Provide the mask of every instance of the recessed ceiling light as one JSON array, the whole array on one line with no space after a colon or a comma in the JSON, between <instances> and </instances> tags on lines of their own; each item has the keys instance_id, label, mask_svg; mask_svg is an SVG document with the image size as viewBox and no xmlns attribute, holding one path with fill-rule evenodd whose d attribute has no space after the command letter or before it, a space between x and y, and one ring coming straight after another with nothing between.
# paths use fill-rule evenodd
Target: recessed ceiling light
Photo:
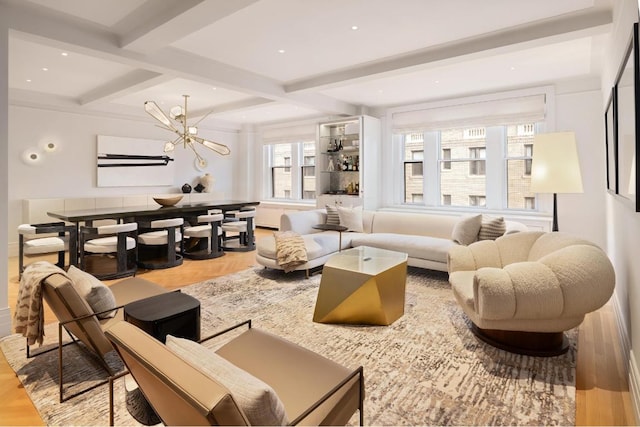
<instances>
[{"instance_id":1,"label":"recessed ceiling light","mask_svg":"<svg viewBox=\"0 0 640 427\"><path fill-rule=\"evenodd\" d=\"M46 67L43 67L42 70L43 71L47 71L50 70Z\"/></svg>"},{"instance_id":2,"label":"recessed ceiling light","mask_svg":"<svg viewBox=\"0 0 640 427\"><path fill-rule=\"evenodd\" d=\"M511 66L510 69L512 71L513 71L517 68L515 66Z\"/></svg>"},{"instance_id":3,"label":"recessed ceiling light","mask_svg":"<svg viewBox=\"0 0 640 427\"><path fill-rule=\"evenodd\" d=\"M382 89L378 89L377 93L378 92L379 93L383 93L383 90Z\"/></svg>"},{"instance_id":4,"label":"recessed ceiling light","mask_svg":"<svg viewBox=\"0 0 640 427\"><path fill-rule=\"evenodd\" d=\"M212 90L217 90L217 87L212 87Z\"/></svg>"},{"instance_id":5,"label":"recessed ceiling light","mask_svg":"<svg viewBox=\"0 0 640 427\"><path fill-rule=\"evenodd\" d=\"M67 57L69 54L66 52L62 52L61 54L62 56Z\"/></svg>"},{"instance_id":6,"label":"recessed ceiling light","mask_svg":"<svg viewBox=\"0 0 640 427\"><path fill-rule=\"evenodd\" d=\"M439 84L441 82L439 80L435 80L434 82L435 84Z\"/></svg>"},{"instance_id":7,"label":"recessed ceiling light","mask_svg":"<svg viewBox=\"0 0 640 427\"><path fill-rule=\"evenodd\" d=\"M33 81L30 79L26 79L26 82L30 82L29 83Z\"/></svg>"},{"instance_id":8,"label":"recessed ceiling light","mask_svg":"<svg viewBox=\"0 0 640 427\"><path fill-rule=\"evenodd\" d=\"M280 49L279 48L278 53L282 54L285 53L285 50L283 49Z\"/></svg>"},{"instance_id":9,"label":"recessed ceiling light","mask_svg":"<svg viewBox=\"0 0 640 427\"><path fill-rule=\"evenodd\" d=\"M353 30L358 30L359 27L356 25L354 25L350 28Z\"/></svg>"}]
</instances>

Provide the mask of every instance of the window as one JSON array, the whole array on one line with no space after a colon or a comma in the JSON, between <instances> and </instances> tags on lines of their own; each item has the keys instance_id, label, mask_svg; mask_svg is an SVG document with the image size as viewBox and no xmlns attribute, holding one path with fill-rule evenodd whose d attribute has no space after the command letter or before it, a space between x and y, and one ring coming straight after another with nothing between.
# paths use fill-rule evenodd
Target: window
<instances>
[{"instance_id":1,"label":"window","mask_svg":"<svg viewBox=\"0 0 640 427\"><path fill-rule=\"evenodd\" d=\"M533 152L534 126L533 124L507 126L506 130L507 136L506 157L507 169L507 207L510 209L536 210L535 195L530 192L532 156Z\"/></svg>"},{"instance_id":2,"label":"window","mask_svg":"<svg viewBox=\"0 0 640 427\"><path fill-rule=\"evenodd\" d=\"M533 210L537 209L536 195L529 191L533 146L536 124L526 123L510 125L481 127L426 130L420 133L414 132L399 135L395 140L402 150L404 169L403 181L404 187L404 198L402 202L406 204L424 204L433 201L441 206L470 207L482 209L504 209ZM489 167L491 172L490 181L486 175Z\"/></svg>"},{"instance_id":3,"label":"window","mask_svg":"<svg viewBox=\"0 0 640 427\"><path fill-rule=\"evenodd\" d=\"M472 160L469 164L469 175L485 175L485 160ZM469 157L472 159L486 159L486 149L483 147L474 147L469 149Z\"/></svg>"},{"instance_id":4,"label":"window","mask_svg":"<svg viewBox=\"0 0 640 427\"><path fill-rule=\"evenodd\" d=\"M535 197L525 197L524 200L524 208L527 209L534 210L535 208Z\"/></svg>"},{"instance_id":5,"label":"window","mask_svg":"<svg viewBox=\"0 0 640 427\"><path fill-rule=\"evenodd\" d=\"M422 203L424 151L423 133L410 133L405 136L403 146L405 195L404 200L405 203ZM420 194L420 200L416 201L415 195Z\"/></svg>"},{"instance_id":6,"label":"window","mask_svg":"<svg viewBox=\"0 0 640 427\"><path fill-rule=\"evenodd\" d=\"M315 200L315 165L316 145L315 141L304 142L274 144L265 146L265 156L269 164L271 175L269 184L271 197L275 199L304 200Z\"/></svg>"},{"instance_id":7,"label":"window","mask_svg":"<svg viewBox=\"0 0 640 427\"><path fill-rule=\"evenodd\" d=\"M313 200L316 198L315 193L316 184L315 175L315 158L316 146L315 142L306 142L302 144L303 153L302 174L302 182L301 186L302 192L302 199L307 200Z\"/></svg>"},{"instance_id":8,"label":"window","mask_svg":"<svg viewBox=\"0 0 640 427\"><path fill-rule=\"evenodd\" d=\"M442 151L442 160L441 164L442 166L442 170L450 170L451 168L451 162L446 160L451 160L451 149L449 148L443 148Z\"/></svg>"},{"instance_id":9,"label":"window","mask_svg":"<svg viewBox=\"0 0 640 427\"><path fill-rule=\"evenodd\" d=\"M469 206L473 206L482 207L486 206L486 197L484 196L474 195L470 195L469 198Z\"/></svg>"},{"instance_id":10,"label":"window","mask_svg":"<svg viewBox=\"0 0 640 427\"><path fill-rule=\"evenodd\" d=\"M441 158L439 159L440 165L440 194L449 195L446 206L482 206L470 204L471 196L486 193L485 161L486 153L485 131L481 131L477 128L472 132L473 138L469 138L470 132L466 129L448 129L434 132L437 136L432 137L434 142L439 140ZM444 203L445 198L439 197Z\"/></svg>"}]
</instances>

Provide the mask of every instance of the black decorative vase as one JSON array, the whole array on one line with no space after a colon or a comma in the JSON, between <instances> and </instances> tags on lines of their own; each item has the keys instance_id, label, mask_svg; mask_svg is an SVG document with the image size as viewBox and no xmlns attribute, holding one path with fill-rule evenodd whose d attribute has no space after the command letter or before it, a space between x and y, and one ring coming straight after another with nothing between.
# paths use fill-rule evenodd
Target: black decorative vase
<instances>
[{"instance_id":1,"label":"black decorative vase","mask_svg":"<svg viewBox=\"0 0 640 427\"><path fill-rule=\"evenodd\" d=\"M194 188L195 191L199 193L200 193L206 188L200 183L198 183Z\"/></svg>"},{"instance_id":2,"label":"black decorative vase","mask_svg":"<svg viewBox=\"0 0 640 427\"><path fill-rule=\"evenodd\" d=\"M190 193L192 190L192 186L187 183L185 183L182 187L182 192L185 193Z\"/></svg>"}]
</instances>

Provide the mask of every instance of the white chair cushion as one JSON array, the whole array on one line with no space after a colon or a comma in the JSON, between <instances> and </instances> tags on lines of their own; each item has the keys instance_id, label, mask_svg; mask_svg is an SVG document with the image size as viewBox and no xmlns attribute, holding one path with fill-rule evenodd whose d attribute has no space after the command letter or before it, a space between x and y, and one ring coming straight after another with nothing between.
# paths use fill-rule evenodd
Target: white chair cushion
<instances>
[{"instance_id":1,"label":"white chair cushion","mask_svg":"<svg viewBox=\"0 0 640 427\"><path fill-rule=\"evenodd\" d=\"M149 232L138 235L138 240L141 244L150 245L162 245L167 244L168 230L160 230L158 231ZM175 243L179 243L182 238L182 234L176 229L175 238Z\"/></svg>"},{"instance_id":2,"label":"white chair cushion","mask_svg":"<svg viewBox=\"0 0 640 427\"><path fill-rule=\"evenodd\" d=\"M108 253L117 252L117 236L112 236L108 237L100 238L90 240L84 243L84 248L85 252L98 253ZM131 237L126 237L126 249L128 250L132 249L136 247L136 243L135 239Z\"/></svg>"},{"instance_id":3,"label":"white chair cushion","mask_svg":"<svg viewBox=\"0 0 640 427\"><path fill-rule=\"evenodd\" d=\"M132 223L114 224L104 225L97 228L99 234L112 234L126 232L130 232L138 229L138 224L134 222Z\"/></svg>"},{"instance_id":4,"label":"white chair cushion","mask_svg":"<svg viewBox=\"0 0 640 427\"><path fill-rule=\"evenodd\" d=\"M199 215L197 218L198 223L207 223L219 221L223 221L224 217L225 216L221 213L217 214Z\"/></svg>"},{"instance_id":5,"label":"white chair cushion","mask_svg":"<svg viewBox=\"0 0 640 427\"><path fill-rule=\"evenodd\" d=\"M185 237L207 238L211 236L211 224L202 225L198 226L190 227L184 230ZM222 235L222 231L220 227L218 227L218 235Z\"/></svg>"},{"instance_id":6,"label":"white chair cushion","mask_svg":"<svg viewBox=\"0 0 640 427\"><path fill-rule=\"evenodd\" d=\"M176 227L183 225L185 219L181 218L171 218L169 219L164 219L151 221L150 225L152 229L153 228Z\"/></svg>"},{"instance_id":7,"label":"white chair cushion","mask_svg":"<svg viewBox=\"0 0 640 427\"><path fill-rule=\"evenodd\" d=\"M246 232L247 230L247 223L244 221L236 221L238 222L223 223L222 226L222 230L226 231L235 232Z\"/></svg>"},{"instance_id":8,"label":"white chair cushion","mask_svg":"<svg viewBox=\"0 0 640 427\"><path fill-rule=\"evenodd\" d=\"M29 240L24 243L24 254L29 255L39 254L63 251L68 249L68 244L65 239L58 237L48 237L42 238Z\"/></svg>"}]
</instances>

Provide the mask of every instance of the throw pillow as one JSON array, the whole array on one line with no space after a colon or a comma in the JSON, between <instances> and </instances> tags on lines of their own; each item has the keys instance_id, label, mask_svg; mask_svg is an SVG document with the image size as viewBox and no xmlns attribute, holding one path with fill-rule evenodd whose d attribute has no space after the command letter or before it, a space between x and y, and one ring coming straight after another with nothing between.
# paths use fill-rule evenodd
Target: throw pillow
<instances>
[{"instance_id":1,"label":"throw pillow","mask_svg":"<svg viewBox=\"0 0 640 427\"><path fill-rule=\"evenodd\" d=\"M478 240L494 240L501 236L505 233L506 229L506 225L503 217L489 217L485 218L483 217L481 226L479 232L478 236Z\"/></svg>"},{"instance_id":2,"label":"throw pillow","mask_svg":"<svg viewBox=\"0 0 640 427\"><path fill-rule=\"evenodd\" d=\"M73 286L81 297L85 299L95 313L113 309L117 306L115 298L111 289L94 276L71 265L66 273L72 281ZM117 311L115 310L96 316L102 319L115 317Z\"/></svg>"},{"instance_id":3,"label":"throw pillow","mask_svg":"<svg viewBox=\"0 0 640 427\"><path fill-rule=\"evenodd\" d=\"M338 207L334 206L326 205L327 216L326 223L326 224L335 225L340 225L340 219L337 208Z\"/></svg>"},{"instance_id":4,"label":"throw pillow","mask_svg":"<svg viewBox=\"0 0 640 427\"><path fill-rule=\"evenodd\" d=\"M250 425L286 425L288 422L283 403L272 388L264 382L238 367L209 349L195 342L190 340L167 335L166 340L166 346L186 361L196 367L227 388L249 421Z\"/></svg>"},{"instance_id":5,"label":"throw pillow","mask_svg":"<svg viewBox=\"0 0 640 427\"><path fill-rule=\"evenodd\" d=\"M348 208L339 206L337 208L340 220L340 225L347 227L347 231L360 232L364 232L363 226L362 207Z\"/></svg>"},{"instance_id":6,"label":"throw pillow","mask_svg":"<svg viewBox=\"0 0 640 427\"><path fill-rule=\"evenodd\" d=\"M452 233L452 240L461 245L468 245L478 240L478 236L482 222L482 215L478 214L478 215L464 217L457 222L454 227Z\"/></svg>"}]
</instances>

